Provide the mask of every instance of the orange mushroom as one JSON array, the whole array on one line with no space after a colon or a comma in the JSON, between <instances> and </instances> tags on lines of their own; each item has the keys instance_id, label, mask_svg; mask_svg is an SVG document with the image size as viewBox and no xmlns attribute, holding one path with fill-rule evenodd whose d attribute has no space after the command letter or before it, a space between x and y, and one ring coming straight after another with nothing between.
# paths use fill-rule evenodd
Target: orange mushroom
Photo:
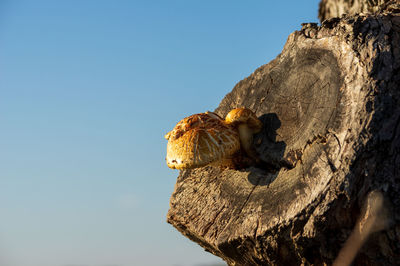
<instances>
[{"instance_id":1,"label":"orange mushroom","mask_svg":"<svg viewBox=\"0 0 400 266\"><path fill-rule=\"evenodd\" d=\"M201 113L190 116L178 122L174 129L164 136L168 140L166 161L168 166L173 169L188 169L200 167L210 164L224 166L233 166L232 157L242 148L252 160L257 158L255 152L252 148L253 135L261 130L262 126L261 122L252 111L246 108L236 108L229 112L224 120L216 114L212 112Z\"/></svg>"}]
</instances>

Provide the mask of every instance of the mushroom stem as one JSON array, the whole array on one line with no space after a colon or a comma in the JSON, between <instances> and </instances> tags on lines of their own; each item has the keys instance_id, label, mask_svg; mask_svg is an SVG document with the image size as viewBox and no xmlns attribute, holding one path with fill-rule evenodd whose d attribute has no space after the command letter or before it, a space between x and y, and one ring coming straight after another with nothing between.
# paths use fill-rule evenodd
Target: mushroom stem
<instances>
[{"instance_id":1,"label":"mushroom stem","mask_svg":"<svg viewBox=\"0 0 400 266\"><path fill-rule=\"evenodd\" d=\"M253 132L246 123L243 123L239 124L237 128L238 128L239 135L241 146L248 156L253 159L257 160L258 156L257 156L255 151L252 146L253 142Z\"/></svg>"}]
</instances>

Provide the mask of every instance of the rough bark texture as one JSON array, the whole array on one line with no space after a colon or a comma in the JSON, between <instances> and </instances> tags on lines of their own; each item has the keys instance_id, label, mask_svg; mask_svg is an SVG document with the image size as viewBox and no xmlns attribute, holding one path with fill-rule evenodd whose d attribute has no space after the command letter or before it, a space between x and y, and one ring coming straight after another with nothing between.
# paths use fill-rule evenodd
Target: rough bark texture
<instances>
[{"instance_id":1,"label":"rough bark texture","mask_svg":"<svg viewBox=\"0 0 400 266\"><path fill-rule=\"evenodd\" d=\"M319 18L322 23L324 20L336 17L340 17L345 14L349 15L353 15L363 13L374 13L381 12L385 10L392 12L399 9L400 0L321 0L319 7Z\"/></svg>"},{"instance_id":2,"label":"rough bark texture","mask_svg":"<svg viewBox=\"0 0 400 266\"><path fill-rule=\"evenodd\" d=\"M381 14L326 20L320 28L314 24L304 24L302 29L291 34L281 54L268 64L262 66L247 78L238 83L232 91L222 101L216 112L224 117L231 108L243 106L253 109L264 123L264 130L255 136L254 144L260 157L270 165L262 169L254 167L238 170L222 169L210 167L181 171L171 198L167 220L182 233L212 253L222 258L230 265L316 265L331 264L353 229L361 212L360 207L370 191L381 191L385 200L385 207L390 215L384 226L385 230L372 234L355 259L355 265L397 265L400 261L400 73L400 15Z\"/></svg>"}]
</instances>

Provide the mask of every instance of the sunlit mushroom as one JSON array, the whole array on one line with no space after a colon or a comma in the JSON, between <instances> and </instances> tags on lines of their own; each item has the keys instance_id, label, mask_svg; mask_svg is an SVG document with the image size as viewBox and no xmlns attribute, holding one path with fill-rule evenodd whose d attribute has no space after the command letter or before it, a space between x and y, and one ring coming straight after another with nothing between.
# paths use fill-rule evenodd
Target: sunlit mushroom
<instances>
[{"instance_id":1,"label":"sunlit mushroom","mask_svg":"<svg viewBox=\"0 0 400 266\"><path fill-rule=\"evenodd\" d=\"M201 167L211 163L222 163L223 159L227 159L240 149L240 142L238 132L228 125L217 115L211 112L196 114L183 119L175 127L172 131L164 136L168 140L166 160L168 167L175 169L187 169Z\"/></svg>"},{"instance_id":2,"label":"sunlit mushroom","mask_svg":"<svg viewBox=\"0 0 400 266\"><path fill-rule=\"evenodd\" d=\"M257 156L252 148L253 135L261 130L262 124L251 110L244 108L238 108L231 111L224 120L216 114L211 112L196 114L183 119L176 125L174 129L164 136L168 140L166 161L168 166L173 169L188 169L200 167L210 164L230 167L234 167L233 159L235 155L240 153L241 147L249 157L253 159Z\"/></svg>"}]
</instances>

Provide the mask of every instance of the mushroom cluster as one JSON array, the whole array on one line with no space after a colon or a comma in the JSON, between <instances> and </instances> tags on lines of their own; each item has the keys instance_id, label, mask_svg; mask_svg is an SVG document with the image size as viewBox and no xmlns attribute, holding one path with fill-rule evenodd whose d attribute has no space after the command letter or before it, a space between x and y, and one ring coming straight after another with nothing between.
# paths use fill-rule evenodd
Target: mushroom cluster
<instances>
[{"instance_id":1,"label":"mushroom cluster","mask_svg":"<svg viewBox=\"0 0 400 266\"><path fill-rule=\"evenodd\" d=\"M197 114L187 117L177 123L173 130L164 136L168 140L166 161L168 166L173 169L188 169L200 167L210 164L224 166L232 167L232 158L242 149L251 159L256 159L256 154L252 146L253 138L253 134L258 133L262 127L262 123L251 110L244 108L237 108L230 111L226 116L225 120L213 112L209 112Z\"/></svg>"}]
</instances>

